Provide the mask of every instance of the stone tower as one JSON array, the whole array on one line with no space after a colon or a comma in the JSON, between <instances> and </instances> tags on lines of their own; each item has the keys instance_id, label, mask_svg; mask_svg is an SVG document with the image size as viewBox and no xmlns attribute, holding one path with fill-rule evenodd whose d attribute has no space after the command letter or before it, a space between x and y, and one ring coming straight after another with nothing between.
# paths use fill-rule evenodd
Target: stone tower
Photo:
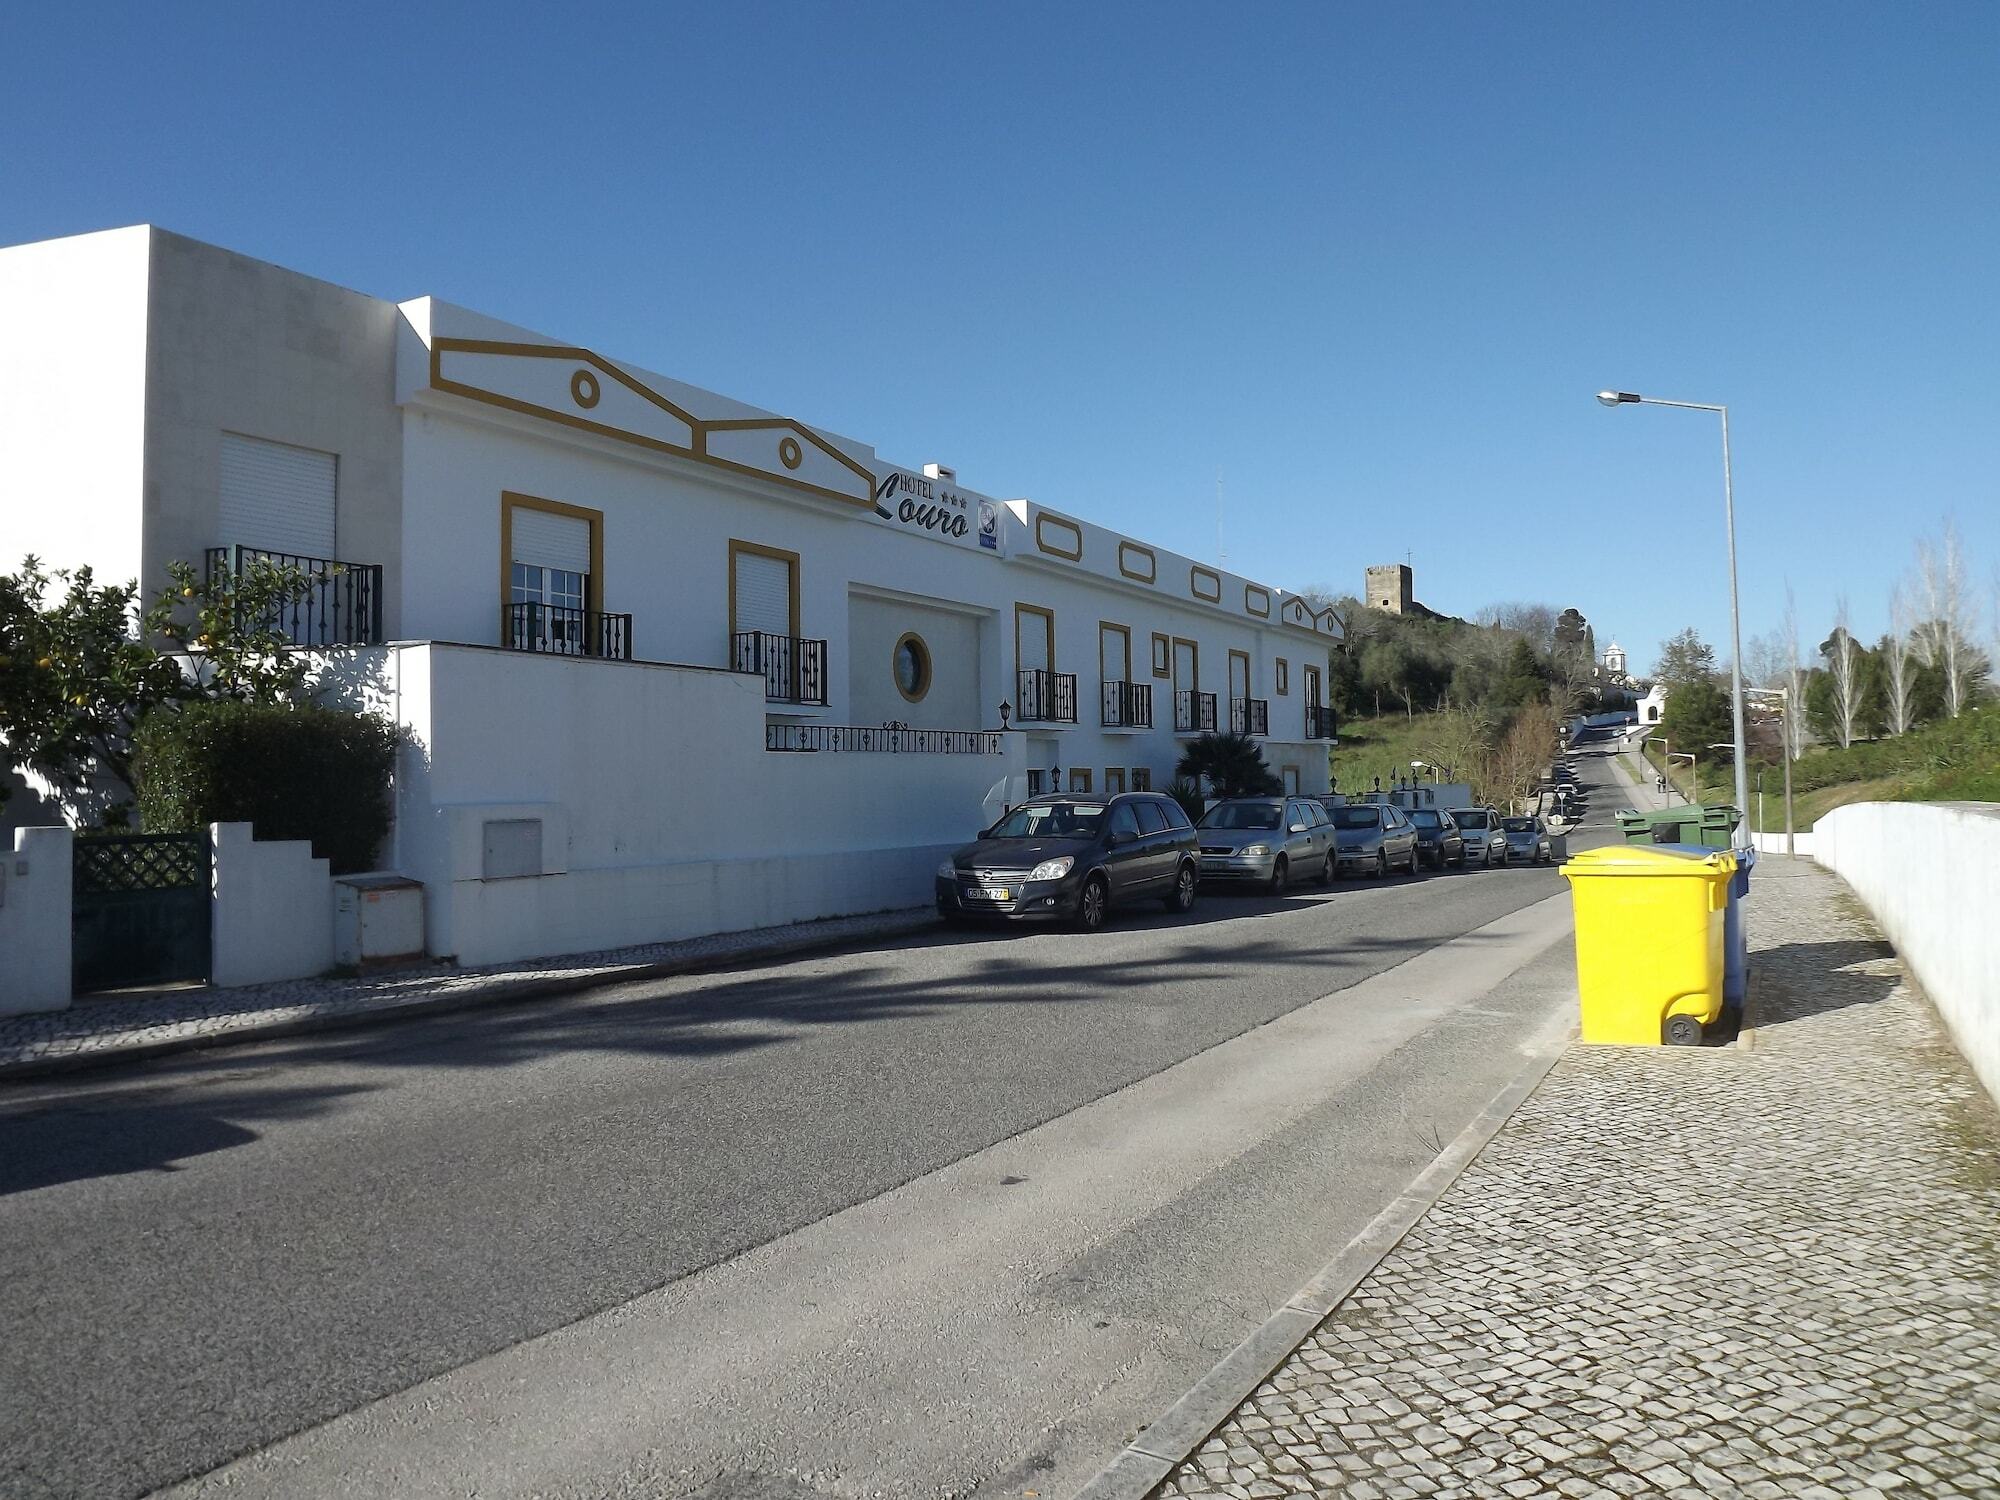
<instances>
[{"instance_id":1,"label":"stone tower","mask_svg":"<svg viewBox=\"0 0 2000 1500\"><path fill-rule=\"evenodd\" d=\"M1391 564L1368 567L1365 572L1364 602L1368 607L1385 610L1399 615L1411 612L1414 603L1412 570L1408 565Z\"/></svg>"}]
</instances>

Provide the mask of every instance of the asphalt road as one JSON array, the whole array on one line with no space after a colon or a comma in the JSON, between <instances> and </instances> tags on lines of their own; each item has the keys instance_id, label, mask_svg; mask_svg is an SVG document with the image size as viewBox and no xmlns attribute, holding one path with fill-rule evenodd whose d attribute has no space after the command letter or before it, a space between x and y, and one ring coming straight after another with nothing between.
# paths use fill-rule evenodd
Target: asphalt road
<instances>
[{"instance_id":1,"label":"asphalt road","mask_svg":"<svg viewBox=\"0 0 2000 1500\"><path fill-rule=\"evenodd\" d=\"M1002 1494L1081 1479L1271 1311L1403 1186L1520 1066L1522 1046L1560 1020L1569 993L1562 880L1553 871L1516 869L1342 885L1283 898L1206 895L1189 918L1132 912L1103 935L926 933L883 946L722 973L600 989L558 1001L224 1051L0 1093L0 1249L7 1323L0 1344L0 1494L137 1495L253 1454L196 1490L234 1493Z\"/></svg>"}]
</instances>

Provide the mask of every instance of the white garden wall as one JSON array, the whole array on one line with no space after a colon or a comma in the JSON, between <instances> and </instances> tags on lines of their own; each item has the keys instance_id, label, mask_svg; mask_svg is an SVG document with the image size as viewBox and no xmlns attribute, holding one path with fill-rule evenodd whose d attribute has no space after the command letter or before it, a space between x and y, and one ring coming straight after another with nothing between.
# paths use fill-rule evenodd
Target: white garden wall
<instances>
[{"instance_id":1,"label":"white garden wall","mask_svg":"<svg viewBox=\"0 0 2000 1500\"><path fill-rule=\"evenodd\" d=\"M11 853L0 848L0 1016L65 1009L71 1001L71 923L72 833L67 827L35 827L15 831Z\"/></svg>"},{"instance_id":2,"label":"white garden wall","mask_svg":"<svg viewBox=\"0 0 2000 1500\"><path fill-rule=\"evenodd\" d=\"M397 770L396 829L380 863L425 883L428 951L469 965L630 945L927 903L936 862L1023 794L1022 736L1002 736L1003 754L766 752L762 679L703 668L605 661L425 643L338 653L325 661L316 681L323 698L372 707L396 718L409 737ZM537 824L521 844L495 824Z\"/></svg>"},{"instance_id":3,"label":"white garden wall","mask_svg":"<svg viewBox=\"0 0 2000 1500\"><path fill-rule=\"evenodd\" d=\"M1813 853L1818 862L1842 876L1862 900L1937 1007L1956 1042L1990 1093L2000 1100L2000 872L1993 855L2000 838L2000 806L1988 803L1855 803L1828 812L1815 824Z\"/></svg>"},{"instance_id":4,"label":"white garden wall","mask_svg":"<svg viewBox=\"0 0 2000 1500\"><path fill-rule=\"evenodd\" d=\"M214 855L212 982L218 986L234 986L310 977L325 973L333 964L332 888L327 860L314 858L306 841L257 841L250 823L218 823L210 826Z\"/></svg>"}]
</instances>

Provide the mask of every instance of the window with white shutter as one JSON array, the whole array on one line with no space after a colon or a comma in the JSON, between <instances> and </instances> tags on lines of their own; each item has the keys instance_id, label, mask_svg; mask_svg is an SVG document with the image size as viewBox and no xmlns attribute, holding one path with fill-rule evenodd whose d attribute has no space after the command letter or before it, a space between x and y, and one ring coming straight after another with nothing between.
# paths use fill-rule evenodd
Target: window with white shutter
<instances>
[{"instance_id":1,"label":"window with white shutter","mask_svg":"<svg viewBox=\"0 0 2000 1500\"><path fill-rule=\"evenodd\" d=\"M753 631L781 637L795 637L798 633L793 607L797 561L790 556L750 550L746 544L731 545L733 618L731 624L732 634Z\"/></svg>"},{"instance_id":2,"label":"window with white shutter","mask_svg":"<svg viewBox=\"0 0 2000 1500\"><path fill-rule=\"evenodd\" d=\"M337 455L231 433L221 434L218 518L218 544L324 559L337 559L336 537Z\"/></svg>"}]
</instances>

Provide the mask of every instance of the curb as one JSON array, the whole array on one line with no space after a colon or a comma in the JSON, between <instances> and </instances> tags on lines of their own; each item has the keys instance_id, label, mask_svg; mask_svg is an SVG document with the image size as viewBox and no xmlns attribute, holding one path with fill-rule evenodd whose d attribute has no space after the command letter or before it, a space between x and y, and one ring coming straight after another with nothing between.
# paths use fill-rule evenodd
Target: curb
<instances>
[{"instance_id":1,"label":"curb","mask_svg":"<svg viewBox=\"0 0 2000 1500\"><path fill-rule=\"evenodd\" d=\"M217 1049L234 1045L382 1024L399 1020L531 1001L610 985L705 972L748 963L836 949L855 943L901 936L930 927L936 919L927 909L923 914L888 920L878 930L834 936L813 936L716 953L592 970L587 974L555 975L501 982L480 990L389 1001L377 1007L332 1014L299 1016L217 1032L154 1040L92 1050L0 1062L0 1084L135 1063L181 1052Z\"/></svg>"},{"instance_id":2,"label":"curb","mask_svg":"<svg viewBox=\"0 0 2000 1500\"><path fill-rule=\"evenodd\" d=\"M1264 1324L1239 1344L1079 1491L1073 1500L1144 1500L1249 1397L1262 1382L1312 1334L1373 1271L1430 1210L1552 1070L1577 1035L1572 1029L1560 1045L1534 1057L1400 1194Z\"/></svg>"}]
</instances>

